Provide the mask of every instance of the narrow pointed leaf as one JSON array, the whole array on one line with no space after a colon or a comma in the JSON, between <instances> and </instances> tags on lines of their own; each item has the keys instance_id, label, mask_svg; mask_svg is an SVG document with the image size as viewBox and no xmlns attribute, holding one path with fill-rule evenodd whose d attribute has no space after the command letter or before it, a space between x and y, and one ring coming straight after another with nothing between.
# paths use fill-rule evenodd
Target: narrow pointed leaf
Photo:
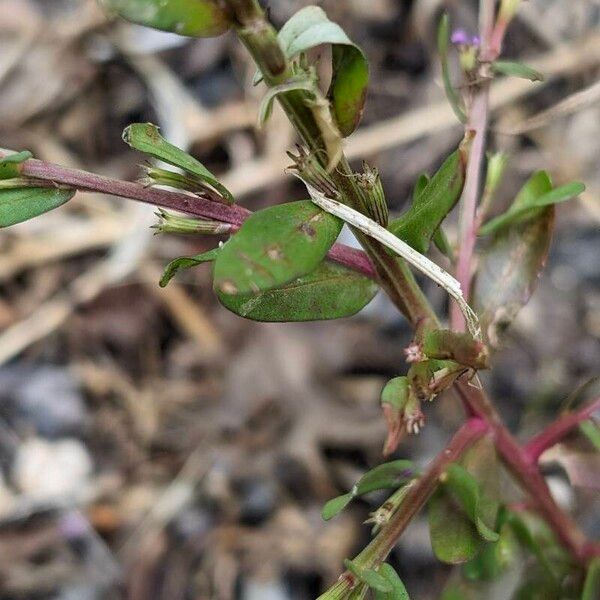
<instances>
[{"instance_id":1,"label":"narrow pointed leaf","mask_svg":"<svg viewBox=\"0 0 600 600\"><path fill-rule=\"evenodd\" d=\"M256 294L242 295L225 294L217 289L217 296L222 305L239 316L257 321L276 322L296 322L337 319L352 316L364 308L376 295L378 288L374 282L354 271L337 264L325 261L310 273L280 287Z\"/></svg>"},{"instance_id":2,"label":"narrow pointed leaf","mask_svg":"<svg viewBox=\"0 0 600 600\"><path fill-rule=\"evenodd\" d=\"M31 219L56 208L70 200L75 195L75 190L50 187L27 187L14 189L6 188L0 189L0 227L7 227Z\"/></svg>"},{"instance_id":3,"label":"narrow pointed leaf","mask_svg":"<svg viewBox=\"0 0 600 600\"><path fill-rule=\"evenodd\" d=\"M336 497L328 501L324 506L321 512L322 520L328 521L336 516L345 509L355 496L350 492Z\"/></svg>"},{"instance_id":4,"label":"narrow pointed leaf","mask_svg":"<svg viewBox=\"0 0 600 600\"><path fill-rule=\"evenodd\" d=\"M158 127L150 123L135 123L127 127L123 132L123 140L133 148L148 155L177 167L196 177L202 182L206 183L220 194L226 202L231 203L235 200L232 195L203 164L187 153L170 143L160 135Z\"/></svg>"},{"instance_id":5,"label":"narrow pointed leaf","mask_svg":"<svg viewBox=\"0 0 600 600\"><path fill-rule=\"evenodd\" d=\"M340 219L325 212L308 200L278 205L256 212L244 222L241 228L223 247L215 263L214 276L214 286L217 291L230 295L245 294L255 294L279 287L311 272L320 264L341 231L342 223Z\"/></svg>"},{"instance_id":6,"label":"narrow pointed leaf","mask_svg":"<svg viewBox=\"0 0 600 600\"><path fill-rule=\"evenodd\" d=\"M100 0L101 4L110 12L114 13L123 18L134 23L186 36L201 37L215 37L227 31L231 27L231 22L226 12L220 7L220 3L216 0Z\"/></svg>"},{"instance_id":7,"label":"narrow pointed leaf","mask_svg":"<svg viewBox=\"0 0 600 600\"><path fill-rule=\"evenodd\" d=\"M166 266L159 283L160 287L165 287L170 281L179 271L195 267L205 262L214 261L216 258L220 249L216 248L198 255L189 257L180 257L173 260Z\"/></svg>"},{"instance_id":8,"label":"narrow pointed leaf","mask_svg":"<svg viewBox=\"0 0 600 600\"><path fill-rule=\"evenodd\" d=\"M493 71L500 74L532 80L530 81L543 81L544 77L542 73L522 63L514 61L497 60L493 62L491 66Z\"/></svg>"},{"instance_id":9,"label":"narrow pointed leaf","mask_svg":"<svg viewBox=\"0 0 600 600\"><path fill-rule=\"evenodd\" d=\"M332 80L328 93L332 106L332 110L337 126L344 137L350 135L358 125L363 112L369 75L368 63L362 51L350 40L341 27L328 19L326 14L320 7L309 6L302 9L292 16L279 32L278 38L286 56L292 58L310 49L323 44L332 44Z\"/></svg>"},{"instance_id":10,"label":"narrow pointed leaf","mask_svg":"<svg viewBox=\"0 0 600 600\"><path fill-rule=\"evenodd\" d=\"M390 585L392 591L388 592L376 591L375 596L375 600L410 600L409 595L402 581L392 566L387 563L383 563L378 570L378 574L385 578Z\"/></svg>"},{"instance_id":11,"label":"narrow pointed leaf","mask_svg":"<svg viewBox=\"0 0 600 600\"><path fill-rule=\"evenodd\" d=\"M600 558L598 557L591 561L588 567L581 598L581 600L597 600L600 596Z\"/></svg>"},{"instance_id":12,"label":"narrow pointed leaf","mask_svg":"<svg viewBox=\"0 0 600 600\"><path fill-rule=\"evenodd\" d=\"M459 199L464 185L464 171L465 167L461 151L456 149L446 160L429 182L423 187L423 178L419 182L419 187L423 189L416 195L410 208L397 219L391 222L388 228L392 233L422 253L427 252L432 237L444 219Z\"/></svg>"},{"instance_id":13,"label":"narrow pointed leaf","mask_svg":"<svg viewBox=\"0 0 600 600\"><path fill-rule=\"evenodd\" d=\"M483 225L480 231L480 235L488 235L535 213L537 209L553 205L568 200L577 196L585 190L585 186L581 183L577 182L572 182L553 189L551 187L545 189L543 193L540 193L541 190L532 191L527 184L517 197L509 210L503 214L492 219ZM538 178L543 179L548 176L543 172L539 172Z\"/></svg>"},{"instance_id":14,"label":"narrow pointed leaf","mask_svg":"<svg viewBox=\"0 0 600 600\"><path fill-rule=\"evenodd\" d=\"M446 96L453 111L458 119L462 123L466 123L467 119L466 115L462 107L462 102L459 95L453 85L451 80L448 61L449 39L449 19L447 14L443 14L439 24L437 37L438 53L440 57L443 83Z\"/></svg>"}]
</instances>

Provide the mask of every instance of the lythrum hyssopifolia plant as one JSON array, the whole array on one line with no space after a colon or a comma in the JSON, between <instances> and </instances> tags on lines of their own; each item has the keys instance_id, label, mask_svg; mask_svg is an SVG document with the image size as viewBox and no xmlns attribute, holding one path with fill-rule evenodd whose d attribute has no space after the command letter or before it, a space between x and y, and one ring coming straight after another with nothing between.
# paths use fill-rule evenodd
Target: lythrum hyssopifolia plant
<instances>
[{"instance_id":1,"label":"lythrum hyssopifolia plant","mask_svg":"<svg viewBox=\"0 0 600 600\"><path fill-rule=\"evenodd\" d=\"M202 255L178 258L168 265L159 285L165 286L178 271L213 262L214 291L223 306L244 318L271 322L325 320L351 316L367 305L381 287L414 328L414 338L405 351L408 372L387 382L380 397L388 430L383 455L394 453L402 436L417 433L426 424L422 406L446 390L465 407L465 421L442 452L422 472L406 460L387 461L365 474L349 492L326 503L322 518L331 520L356 497L378 490L389 490L389 498L371 517L373 539L355 558L347 560L341 577L321 598L336 599L372 597L385 600L409 597L403 583L386 559L411 519L427 504L432 550L442 562L461 565L442 593L442 598L486 598L486 583L509 574L515 598L597 598L600 576L600 546L586 538L568 514L556 504L537 465L540 454L577 428L598 450L600 435L592 416L600 407L598 398L558 416L553 424L525 444L517 443L483 389L477 372L488 368L502 333L530 296L545 261L553 229L554 205L572 198L584 189L578 182L555 187L545 170L532 174L503 214L489 218L508 157L485 152L490 84L496 76L542 79L542 75L524 64L499 59L505 33L520 0L480 0L480 33L451 32L447 16L441 18L437 38L444 89L453 110L464 126L464 139L435 173L418 177L408 210L392 220L378 171L365 163L357 173L344 156L343 141L359 124L368 86L369 69L366 55L322 9L311 5L299 11L277 32L256 0L102 0L109 10L130 21L187 36L216 36L232 29L256 63L255 83L266 88L258 120L267 121L275 101L279 103L298 133L299 144L290 155L290 171L306 185L307 197L253 213L235 204L235 198L202 163L165 140L153 124L131 124L122 136L132 148L161 162L147 169L140 183L120 181L36 160L26 151L0 153L0 226L7 226L35 217L68 201L77 190L98 191L159 206L159 232L228 236L228 240ZM415 271L435 281L451 296L449 324L434 312L414 277ZM332 79L326 86L320 79L312 48L330 46ZM508 473L523 490L525 502L505 497L499 488L501 473ZM443 222L458 202L460 227L456 241L448 240ZM346 222L363 247L363 252L335 242ZM442 267L427 257L432 246L437 246Z\"/></svg>"}]
</instances>

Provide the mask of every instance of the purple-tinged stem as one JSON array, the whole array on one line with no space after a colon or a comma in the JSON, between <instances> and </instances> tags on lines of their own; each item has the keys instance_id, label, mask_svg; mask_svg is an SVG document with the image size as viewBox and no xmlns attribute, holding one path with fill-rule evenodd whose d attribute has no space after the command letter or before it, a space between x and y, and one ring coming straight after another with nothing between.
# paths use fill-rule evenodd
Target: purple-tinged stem
<instances>
[{"instance_id":1,"label":"purple-tinged stem","mask_svg":"<svg viewBox=\"0 0 600 600\"><path fill-rule=\"evenodd\" d=\"M577 411L565 414L552 423L543 431L535 436L523 447L523 451L528 458L533 463L537 463L543 452L562 440L568 434L582 422L591 417L593 413L600 410L600 396Z\"/></svg>"},{"instance_id":2,"label":"purple-tinged stem","mask_svg":"<svg viewBox=\"0 0 600 600\"><path fill-rule=\"evenodd\" d=\"M473 258L477 235L478 225L476 219L476 213L481 183L481 175L486 143L486 136L489 119L489 92L491 80L485 79L474 88L468 113L467 131L473 135L467 166L459 220L459 246L456 270L456 278L460 284L464 297L469 300L473 267ZM492 44L495 31L494 23L495 7L495 0L480 0L479 23L480 44L479 61L484 64L490 62L497 58L497 53ZM458 330L465 330L465 320L457 304L452 302L450 313L451 328ZM501 34L504 35L505 27Z\"/></svg>"},{"instance_id":3,"label":"purple-tinged stem","mask_svg":"<svg viewBox=\"0 0 600 600\"><path fill-rule=\"evenodd\" d=\"M253 212L237 204L227 205L184 193L145 186L138 183L123 181L77 169L65 167L36 159L29 159L20 164L21 175L53 184L70 186L82 191L98 192L134 200L203 218L208 218L231 224L236 231ZM331 260L348 267L372 279L376 279L375 268L366 254L362 251L343 244L335 244L329 251L328 256ZM0 150L0 159L11 153Z\"/></svg>"}]
</instances>

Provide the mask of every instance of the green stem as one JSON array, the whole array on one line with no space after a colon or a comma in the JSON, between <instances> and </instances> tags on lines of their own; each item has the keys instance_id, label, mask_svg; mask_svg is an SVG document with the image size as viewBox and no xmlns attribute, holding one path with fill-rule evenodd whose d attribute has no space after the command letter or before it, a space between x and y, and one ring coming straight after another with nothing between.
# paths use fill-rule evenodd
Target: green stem
<instances>
[{"instance_id":1,"label":"green stem","mask_svg":"<svg viewBox=\"0 0 600 600\"><path fill-rule=\"evenodd\" d=\"M227 0L236 19L238 36L250 53L261 72L265 83L270 86L278 85L291 76L291 69L282 52L277 37L277 32L267 20L263 11L255 0ZM405 261L390 255L380 243L360 233L355 231L356 236L375 266L381 286L404 315L415 325L425 319L437 321L435 314ZM303 141L322 163L324 167L327 163L327 153L320 129L310 109L308 92L301 90L294 90L278 95L278 100ZM353 171L344 155L331 175L345 202L357 210L361 207L361 197L354 182Z\"/></svg>"}]
</instances>

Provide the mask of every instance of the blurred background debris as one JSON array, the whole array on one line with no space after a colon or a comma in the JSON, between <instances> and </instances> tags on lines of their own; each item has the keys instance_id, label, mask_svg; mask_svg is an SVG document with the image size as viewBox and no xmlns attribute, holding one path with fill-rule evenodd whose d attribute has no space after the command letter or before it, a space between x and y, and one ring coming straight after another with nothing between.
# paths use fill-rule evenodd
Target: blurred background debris
<instances>
[{"instance_id":1,"label":"blurred background debris","mask_svg":"<svg viewBox=\"0 0 600 600\"><path fill-rule=\"evenodd\" d=\"M380 462L385 428L377 405L384 380L407 371L402 352L411 332L382 295L353 319L304 325L265 325L241 320L218 305L212 294L208 267L187 271L162 290L157 284L163 265L171 258L208 249L205 240L152 234L152 208L83 192L65 207L0 234L0 600L204 599L301 600L313 598L336 578L342 561L369 538L365 520L380 498L359 502L326 525L318 514L326 499L348 490L365 469ZM278 109L263 131L255 127L262 89L250 86L254 68L232 35L197 41L108 20L93 0L0 0L0 146L17 150L30 149L39 158L126 179L138 178L140 158L121 142L121 130L132 121L157 122L166 138L190 151L221 177L240 203L254 209L304 196L300 185L284 173L294 133ZM512 79L494 82L491 147L511 152L509 171L499 196L506 205L531 171L548 167L557 184L576 178L588 186L582 198L558 207L557 232L546 272L532 301L521 314L485 378L508 423L522 436L541 428L573 389L597 373L600 362L600 169L600 26L600 3L596 0L529 0L509 32L505 55L523 58L547 75L543 85ZM420 171L432 172L460 138L461 130L444 99L434 45L437 20L444 6L452 11L454 22L471 32L476 28L476 1L326 0L320 3L365 50L371 63L372 81L363 126L346 144L351 159L366 159L380 170L393 212L401 211ZM424 521L414 522L391 558L415 599L435 598L449 571L434 560ZM557 449L544 461L558 499L568 505L590 535L600 535L600 510L584 471L573 469L569 449ZM460 418L460 409L449 395L427 408L427 425L420 436L403 441L396 455L425 464L443 445ZM271 17L279 25L308 2L289 0L270 3ZM438 308L444 309L444 294L425 281L425 287Z\"/></svg>"}]
</instances>

